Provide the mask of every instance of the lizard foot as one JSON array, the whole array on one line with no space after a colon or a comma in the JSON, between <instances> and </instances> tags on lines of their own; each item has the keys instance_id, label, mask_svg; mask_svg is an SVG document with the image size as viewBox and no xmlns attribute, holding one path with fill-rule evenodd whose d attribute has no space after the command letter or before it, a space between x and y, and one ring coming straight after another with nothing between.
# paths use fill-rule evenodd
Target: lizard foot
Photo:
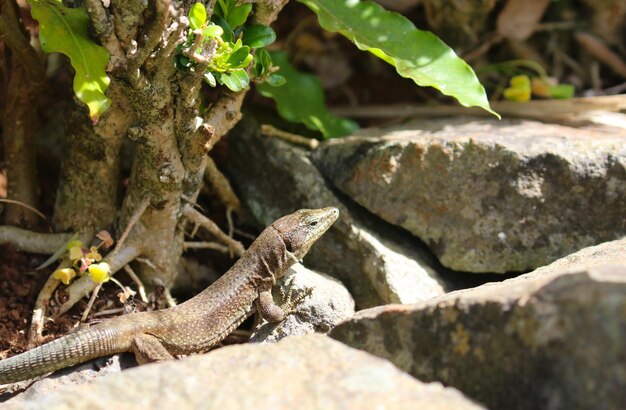
<instances>
[{"instance_id":1,"label":"lizard foot","mask_svg":"<svg viewBox=\"0 0 626 410\"><path fill-rule=\"evenodd\" d=\"M304 289L301 293L294 298L293 296L294 290L293 284L294 276L292 276L285 285L288 290L286 295L282 287L279 287L279 291L281 299L281 308L286 316L293 314L299 315L305 312L300 308L298 306L303 300L312 294L313 288L308 287Z\"/></svg>"}]
</instances>

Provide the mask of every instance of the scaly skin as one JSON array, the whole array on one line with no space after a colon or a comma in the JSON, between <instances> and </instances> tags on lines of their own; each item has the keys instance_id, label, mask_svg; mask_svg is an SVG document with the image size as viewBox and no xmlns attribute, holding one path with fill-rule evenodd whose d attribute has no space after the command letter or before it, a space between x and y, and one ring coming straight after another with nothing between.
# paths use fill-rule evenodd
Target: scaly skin
<instances>
[{"instance_id":1,"label":"scaly skin","mask_svg":"<svg viewBox=\"0 0 626 410\"><path fill-rule=\"evenodd\" d=\"M280 321L289 313L273 303L270 290L276 282L293 264L307 253L311 246L332 224L338 216L338 210L332 207L312 210L301 210L279 219L263 231L242 257L218 280L198 295L182 304L166 310L130 314L104 321L94 326L76 331L25 353L0 361L0 384L10 383L38 376L95 358L132 350L140 363L168 359L173 355L194 353L214 345L222 340L257 309L269 321Z\"/></svg>"}]
</instances>

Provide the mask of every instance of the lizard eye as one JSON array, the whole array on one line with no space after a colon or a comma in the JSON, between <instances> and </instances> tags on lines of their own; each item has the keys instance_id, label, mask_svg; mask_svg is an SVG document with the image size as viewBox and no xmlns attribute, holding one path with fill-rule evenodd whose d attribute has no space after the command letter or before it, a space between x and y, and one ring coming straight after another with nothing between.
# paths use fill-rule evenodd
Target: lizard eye
<instances>
[{"instance_id":1,"label":"lizard eye","mask_svg":"<svg viewBox=\"0 0 626 410\"><path fill-rule=\"evenodd\" d=\"M314 227L317 226L318 222L317 220L313 220L315 221L311 221L309 224L310 227Z\"/></svg>"}]
</instances>

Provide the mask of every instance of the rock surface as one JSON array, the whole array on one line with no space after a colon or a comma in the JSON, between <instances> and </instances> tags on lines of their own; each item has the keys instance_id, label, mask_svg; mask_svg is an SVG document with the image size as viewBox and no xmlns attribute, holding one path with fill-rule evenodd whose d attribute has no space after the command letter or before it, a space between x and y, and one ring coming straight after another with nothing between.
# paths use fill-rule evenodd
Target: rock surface
<instances>
[{"instance_id":1,"label":"rock surface","mask_svg":"<svg viewBox=\"0 0 626 410\"><path fill-rule=\"evenodd\" d=\"M355 347L388 359L422 381L438 381L454 387L490 408L531 409L622 409L626 401L626 238L584 250L553 265L514 279L450 293L427 302L410 305L390 305L358 312L354 318L335 327L330 336Z\"/></svg>"},{"instance_id":2,"label":"rock surface","mask_svg":"<svg viewBox=\"0 0 626 410\"><path fill-rule=\"evenodd\" d=\"M445 266L455 270L477 272L525 271L542 266L579 249L626 235L626 136L528 121L469 120L460 118L432 120L385 129L362 130L352 137L328 141L313 153L313 159L321 171L338 188L367 209L391 223L403 227L426 242Z\"/></svg>"},{"instance_id":3,"label":"rock surface","mask_svg":"<svg viewBox=\"0 0 626 410\"><path fill-rule=\"evenodd\" d=\"M404 233L392 232L385 223L373 221L372 215L362 216L363 211L351 208L341 201L330 189L323 177L311 162L307 151L280 140L261 136L252 120L245 121L229 134L229 172L239 195L261 227L266 226L279 217L301 208L314 208L334 206L340 209L340 218L313 247L305 259L307 265L340 279L350 290L359 309L390 303L409 303L427 299L443 294L446 285L432 267L432 257L417 246L411 244L412 237Z\"/></svg>"},{"instance_id":4,"label":"rock surface","mask_svg":"<svg viewBox=\"0 0 626 410\"><path fill-rule=\"evenodd\" d=\"M402 372L388 362L348 347L325 336L310 335L290 338L276 344L260 345L251 344L230 346L184 360L147 365L112 376L101 378L92 383L69 387L50 394L32 397L27 400L7 402L5 409L106 409L129 408L150 409L154 408L171 409L344 409L477 409L482 408L463 397L459 392L436 383L424 384Z\"/></svg>"},{"instance_id":5,"label":"rock surface","mask_svg":"<svg viewBox=\"0 0 626 410\"><path fill-rule=\"evenodd\" d=\"M355 312L355 305L353 299L343 284L335 279L310 270L300 264L295 264L279 284L284 295L288 295L290 287L293 293L292 298L296 298L308 289L312 292L297 305L298 313L290 315L279 324L271 324L266 322L260 323L256 326L250 339L253 342L273 343L288 336L310 334L315 332L320 333L327 333L337 324L353 316ZM278 293L277 289L273 289L274 295Z\"/></svg>"}]
</instances>

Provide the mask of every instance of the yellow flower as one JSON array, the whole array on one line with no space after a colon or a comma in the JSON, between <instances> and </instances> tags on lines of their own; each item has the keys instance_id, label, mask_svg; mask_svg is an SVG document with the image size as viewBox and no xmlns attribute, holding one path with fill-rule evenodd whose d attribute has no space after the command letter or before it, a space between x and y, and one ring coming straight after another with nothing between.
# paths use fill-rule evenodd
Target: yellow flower
<instances>
[{"instance_id":1,"label":"yellow flower","mask_svg":"<svg viewBox=\"0 0 626 410\"><path fill-rule=\"evenodd\" d=\"M69 251L69 257L71 261L75 261L80 260L83 256L82 247L82 243L79 241L73 241L74 245L70 247L68 247Z\"/></svg>"},{"instance_id":2,"label":"yellow flower","mask_svg":"<svg viewBox=\"0 0 626 410\"><path fill-rule=\"evenodd\" d=\"M91 264L88 269L95 283L102 283L107 282L110 278L109 274L110 272L110 268L109 264L105 262Z\"/></svg>"},{"instance_id":3,"label":"yellow flower","mask_svg":"<svg viewBox=\"0 0 626 410\"><path fill-rule=\"evenodd\" d=\"M504 90L504 96L507 100L512 101L516 101L520 102L529 101L531 97L531 82L528 76L524 75L520 75L510 78L510 86Z\"/></svg>"},{"instance_id":4,"label":"yellow flower","mask_svg":"<svg viewBox=\"0 0 626 410\"><path fill-rule=\"evenodd\" d=\"M69 285L73 279L76 275L76 273L74 269L70 268L65 268L63 269L59 269L54 272L53 275L54 278L61 281L64 285Z\"/></svg>"}]
</instances>

